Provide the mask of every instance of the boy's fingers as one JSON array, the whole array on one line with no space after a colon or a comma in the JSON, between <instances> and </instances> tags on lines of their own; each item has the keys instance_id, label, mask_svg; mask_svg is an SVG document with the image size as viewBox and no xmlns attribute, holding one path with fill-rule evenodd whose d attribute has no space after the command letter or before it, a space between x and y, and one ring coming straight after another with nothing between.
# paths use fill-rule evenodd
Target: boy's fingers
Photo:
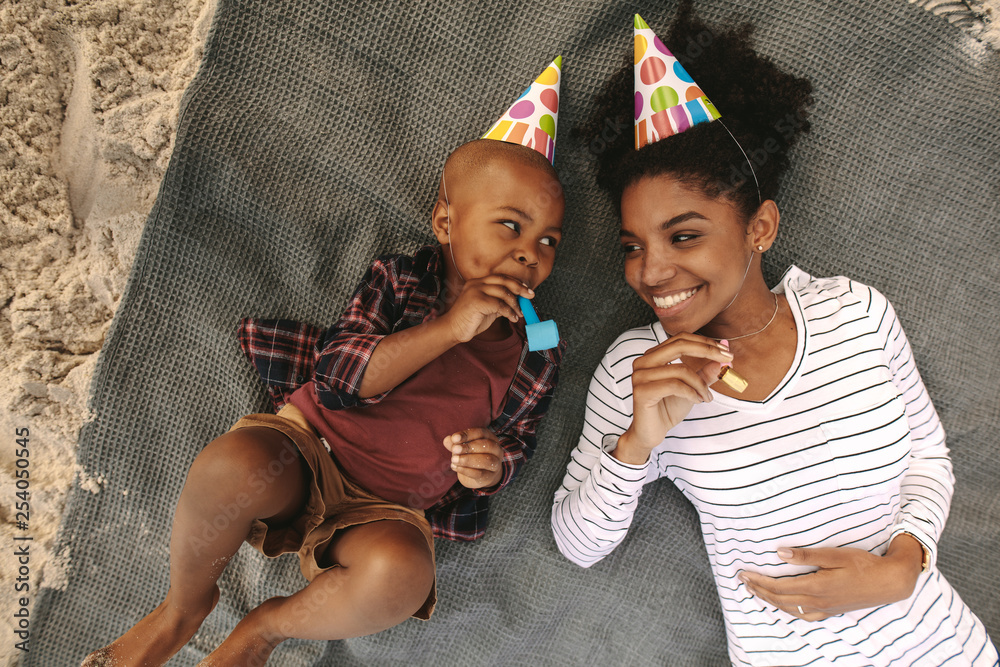
<instances>
[{"instance_id":1,"label":"boy's fingers","mask_svg":"<svg viewBox=\"0 0 1000 667\"><path fill-rule=\"evenodd\" d=\"M495 456L488 454L465 454L452 457L452 468L456 470L464 468L494 473L500 470L501 464L500 460Z\"/></svg>"},{"instance_id":2,"label":"boy's fingers","mask_svg":"<svg viewBox=\"0 0 1000 667\"><path fill-rule=\"evenodd\" d=\"M452 450L452 461L457 464L456 457L477 456L489 456L497 459L502 456L502 450L492 447L487 443L478 442L480 443L470 443L454 446Z\"/></svg>"},{"instance_id":3,"label":"boy's fingers","mask_svg":"<svg viewBox=\"0 0 1000 667\"><path fill-rule=\"evenodd\" d=\"M530 299L534 297L534 292L530 287L513 277L501 274L496 274L484 277L484 282L501 285L506 288L509 292L517 296L523 296Z\"/></svg>"},{"instance_id":4,"label":"boy's fingers","mask_svg":"<svg viewBox=\"0 0 1000 667\"><path fill-rule=\"evenodd\" d=\"M451 448L457 444L461 444L479 440L486 440L495 441L496 437L490 429L478 427L472 427L452 434L446 437L444 441L446 447Z\"/></svg>"},{"instance_id":5,"label":"boy's fingers","mask_svg":"<svg viewBox=\"0 0 1000 667\"><path fill-rule=\"evenodd\" d=\"M496 299L500 305L500 314L516 322L522 315L517 298L519 294L508 289L506 285L493 285L483 289L485 294Z\"/></svg>"}]
</instances>

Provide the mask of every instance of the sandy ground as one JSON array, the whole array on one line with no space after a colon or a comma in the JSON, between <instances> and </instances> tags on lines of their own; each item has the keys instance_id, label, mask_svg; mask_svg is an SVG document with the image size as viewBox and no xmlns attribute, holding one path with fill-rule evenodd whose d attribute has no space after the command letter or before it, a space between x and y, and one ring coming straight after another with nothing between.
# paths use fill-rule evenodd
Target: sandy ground
<instances>
[{"instance_id":1,"label":"sandy ground","mask_svg":"<svg viewBox=\"0 0 1000 667\"><path fill-rule=\"evenodd\" d=\"M104 481L77 467L75 450L79 429L87 418L86 402L97 355L125 286L143 226L171 155L181 96L198 69L216 0L98 0L77 3L48 0L0 0L0 355L0 520L0 619L0 664L15 664L17 617L23 599L33 604L40 586L65 586L64 568L72 554L52 551L67 492L75 479L96 494ZM30 550L25 563L13 555L16 547Z\"/></svg>"},{"instance_id":2,"label":"sandy ground","mask_svg":"<svg viewBox=\"0 0 1000 667\"><path fill-rule=\"evenodd\" d=\"M181 96L197 70L217 0L0 0L0 355L0 574L0 664L16 664L18 613L36 599L39 588L65 586L65 568L73 553L54 553L54 541L67 493L75 479L90 492L100 492L103 481L77 466L75 451L80 426L86 421L89 386L97 357L125 285L142 229L171 155ZM996 48L1000 43L1000 20L989 28L975 27L973 31ZM1000 16L1000 0L971 1L976 9ZM18 560L11 545L30 548L26 564ZM918 0L930 9L942 0Z\"/></svg>"}]
</instances>

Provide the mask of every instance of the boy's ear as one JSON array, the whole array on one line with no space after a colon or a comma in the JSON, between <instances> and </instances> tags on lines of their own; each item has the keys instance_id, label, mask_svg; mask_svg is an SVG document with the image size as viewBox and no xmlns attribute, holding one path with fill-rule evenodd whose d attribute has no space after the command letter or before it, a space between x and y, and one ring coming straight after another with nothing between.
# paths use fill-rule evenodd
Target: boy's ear
<instances>
[{"instance_id":1,"label":"boy's ear","mask_svg":"<svg viewBox=\"0 0 1000 667\"><path fill-rule=\"evenodd\" d=\"M433 209L431 222L432 226L432 230L438 242L443 245L449 243L449 230L450 224L448 206L444 201L439 199L435 204Z\"/></svg>"},{"instance_id":2,"label":"boy's ear","mask_svg":"<svg viewBox=\"0 0 1000 667\"><path fill-rule=\"evenodd\" d=\"M761 252L768 250L773 244L776 238L780 222L780 213L775 202L771 200L766 200L760 205L751 222L748 233L751 238L753 248L763 247Z\"/></svg>"}]
</instances>

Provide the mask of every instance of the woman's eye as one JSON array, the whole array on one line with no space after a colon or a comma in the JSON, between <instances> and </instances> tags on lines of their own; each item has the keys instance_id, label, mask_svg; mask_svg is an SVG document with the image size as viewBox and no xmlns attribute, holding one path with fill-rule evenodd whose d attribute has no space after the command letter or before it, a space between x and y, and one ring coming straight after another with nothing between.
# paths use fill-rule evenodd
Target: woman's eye
<instances>
[{"instance_id":1,"label":"woman's eye","mask_svg":"<svg viewBox=\"0 0 1000 667\"><path fill-rule=\"evenodd\" d=\"M639 246L636 244L622 244L622 249L625 254L629 254L635 252L639 250Z\"/></svg>"},{"instance_id":2,"label":"woman's eye","mask_svg":"<svg viewBox=\"0 0 1000 667\"><path fill-rule=\"evenodd\" d=\"M673 243L682 243L690 241L697 239L699 235L695 234L685 233L681 233L673 236Z\"/></svg>"}]
</instances>

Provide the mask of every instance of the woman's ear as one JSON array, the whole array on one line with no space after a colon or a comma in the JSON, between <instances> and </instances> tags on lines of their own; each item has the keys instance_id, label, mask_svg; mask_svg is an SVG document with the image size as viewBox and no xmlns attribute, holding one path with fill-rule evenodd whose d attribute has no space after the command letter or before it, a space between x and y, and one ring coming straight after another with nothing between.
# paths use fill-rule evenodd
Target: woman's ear
<instances>
[{"instance_id":1,"label":"woman's ear","mask_svg":"<svg viewBox=\"0 0 1000 667\"><path fill-rule=\"evenodd\" d=\"M431 222L432 226L432 230L437 240L441 245L445 245L449 243L450 221L449 207L447 203L440 199L435 204L433 209Z\"/></svg>"},{"instance_id":2,"label":"woman's ear","mask_svg":"<svg viewBox=\"0 0 1000 667\"><path fill-rule=\"evenodd\" d=\"M780 213L775 202L769 199L763 202L755 213L748 228L748 233L754 250L761 252L768 250L773 244L776 238L780 221Z\"/></svg>"}]
</instances>

